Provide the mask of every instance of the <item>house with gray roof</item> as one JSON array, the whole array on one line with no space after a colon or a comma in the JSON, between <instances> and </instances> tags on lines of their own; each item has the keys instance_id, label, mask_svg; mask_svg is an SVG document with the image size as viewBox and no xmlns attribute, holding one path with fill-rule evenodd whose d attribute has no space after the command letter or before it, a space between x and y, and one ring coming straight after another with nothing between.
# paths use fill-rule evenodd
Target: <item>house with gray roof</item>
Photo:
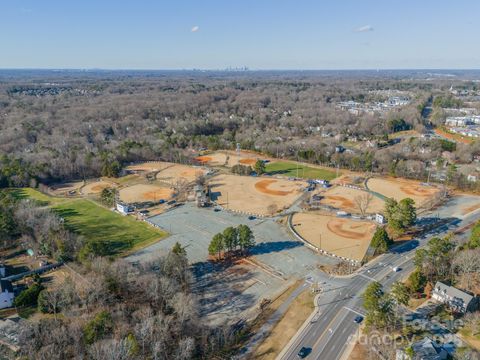
<instances>
[{"instance_id":1,"label":"house with gray roof","mask_svg":"<svg viewBox=\"0 0 480 360\"><path fill-rule=\"evenodd\" d=\"M3 280L0 280L0 309L11 307L12 307L14 298L14 294L13 287L10 281L1 279Z\"/></svg>"},{"instance_id":2,"label":"house with gray roof","mask_svg":"<svg viewBox=\"0 0 480 360\"><path fill-rule=\"evenodd\" d=\"M478 306L478 298L454 287L445 284L441 282L437 282L432 292L432 299L445 304L451 309L456 312L462 313L466 313L468 311L474 311Z\"/></svg>"},{"instance_id":3,"label":"house with gray roof","mask_svg":"<svg viewBox=\"0 0 480 360\"><path fill-rule=\"evenodd\" d=\"M413 356L411 356L406 349L401 349L397 350L396 355L396 360L444 360L448 358L449 354L443 347L442 345L437 343L429 338L425 338L415 343L410 346Z\"/></svg>"}]
</instances>

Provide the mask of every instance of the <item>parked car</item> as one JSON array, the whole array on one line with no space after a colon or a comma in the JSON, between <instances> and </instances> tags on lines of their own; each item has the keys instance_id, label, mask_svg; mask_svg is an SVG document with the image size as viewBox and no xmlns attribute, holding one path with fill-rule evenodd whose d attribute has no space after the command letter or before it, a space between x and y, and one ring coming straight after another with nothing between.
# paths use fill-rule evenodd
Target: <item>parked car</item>
<instances>
[{"instance_id":1,"label":"parked car","mask_svg":"<svg viewBox=\"0 0 480 360\"><path fill-rule=\"evenodd\" d=\"M248 220L254 220L257 218L255 216L251 215L249 217L248 215Z\"/></svg>"}]
</instances>

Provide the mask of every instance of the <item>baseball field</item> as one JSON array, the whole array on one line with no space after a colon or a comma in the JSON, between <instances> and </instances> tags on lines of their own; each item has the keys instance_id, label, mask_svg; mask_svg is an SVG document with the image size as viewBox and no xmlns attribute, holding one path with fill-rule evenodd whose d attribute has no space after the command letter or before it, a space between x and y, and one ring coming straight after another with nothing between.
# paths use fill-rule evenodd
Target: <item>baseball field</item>
<instances>
[{"instance_id":1,"label":"baseball field","mask_svg":"<svg viewBox=\"0 0 480 360\"><path fill-rule=\"evenodd\" d=\"M320 194L323 198L319 203L329 206L351 213L357 214L361 213L359 202L364 202L365 204L366 213L371 214L384 211L384 201L377 197L369 194L368 192L348 187L339 186L335 186L325 190L321 190L316 193Z\"/></svg>"},{"instance_id":2,"label":"baseball field","mask_svg":"<svg viewBox=\"0 0 480 360\"><path fill-rule=\"evenodd\" d=\"M220 206L233 210L262 215L271 215L290 206L302 193L302 189L306 184L299 181L290 181L282 179L265 178L261 178L246 176L224 175L219 175L211 180L211 188L212 196Z\"/></svg>"},{"instance_id":3,"label":"baseball field","mask_svg":"<svg viewBox=\"0 0 480 360\"><path fill-rule=\"evenodd\" d=\"M420 206L434 196L439 190L438 188L415 181L398 178L370 178L367 183L369 189L382 195L389 198L393 198L398 201L408 197L413 199L418 207Z\"/></svg>"},{"instance_id":4,"label":"baseball field","mask_svg":"<svg viewBox=\"0 0 480 360\"><path fill-rule=\"evenodd\" d=\"M333 216L312 212L306 213L296 213L292 219L292 224L299 235L312 244L330 253L358 261L362 260L368 248L376 227L373 222Z\"/></svg>"}]
</instances>

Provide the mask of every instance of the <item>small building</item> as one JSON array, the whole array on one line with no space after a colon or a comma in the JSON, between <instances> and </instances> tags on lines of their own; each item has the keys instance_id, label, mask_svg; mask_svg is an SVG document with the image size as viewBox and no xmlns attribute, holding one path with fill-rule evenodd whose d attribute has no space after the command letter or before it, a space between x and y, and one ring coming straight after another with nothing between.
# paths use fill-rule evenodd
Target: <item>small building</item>
<instances>
[{"instance_id":1,"label":"small building","mask_svg":"<svg viewBox=\"0 0 480 360\"><path fill-rule=\"evenodd\" d=\"M467 181L471 182L475 182L473 183L477 182L477 176L472 174L469 174L467 177Z\"/></svg>"},{"instance_id":2,"label":"small building","mask_svg":"<svg viewBox=\"0 0 480 360\"><path fill-rule=\"evenodd\" d=\"M14 294L13 287L10 281L6 280L0 280L0 309L11 307L13 306Z\"/></svg>"},{"instance_id":3,"label":"small building","mask_svg":"<svg viewBox=\"0 0 480 360\"><path fill-rule=\"evenodd\" d=\"M133 212L134 210L133 206L126 204L120 203L116 203L116 210L122 214L125 215L127 215Z\"/></svg>"},{"instance_id":4,"label":"small building","mask_svg":"<svg viewBox=\"0 0 480 360\"><path fill-rule=\"evenodd\" d=\"M384 215L377 213L375 215L375 221L380 224L382 225L386 223L386 219L385 219Z\"/></svg>"},{"instance_id":5,"label":"small building","mask_svg":"<svg viewBox=\"0 0 480 360\"><path fill-rule=\"evenodd\" d=\"M407 353L406 349L401 349L397 350L396 355L396 360L444 360L448 358L449 354L445 348L441 345L429 338L425 338L415 343L410 346L413 351L413 358Z\"/></svg>"},{"instance_id":6,"label":"small building","mask_svg":"<svg viewBox=\"0 0 480 360\"><path fill-rule=\"evenodd\" d=\"M194 188L195 200L198 208L199 207L204 207L209 206L210 202L210 196L209 198L210 192L208 186L197 185L196 184Z\"/></svg>"},{"instance_id":7,"label":"small building","mask_svg":"<svg viewBox=\"0 0 480 360\"><path fill-rule=\"evenodd\" d=\"M469 311L474 311L478 307L478 303L477 298L463 291L451 286L449 286L441 282L437 282L432 292L432 299L444 304L454 311L460 313L465 313Z\"/></svg>"}]
</instances>

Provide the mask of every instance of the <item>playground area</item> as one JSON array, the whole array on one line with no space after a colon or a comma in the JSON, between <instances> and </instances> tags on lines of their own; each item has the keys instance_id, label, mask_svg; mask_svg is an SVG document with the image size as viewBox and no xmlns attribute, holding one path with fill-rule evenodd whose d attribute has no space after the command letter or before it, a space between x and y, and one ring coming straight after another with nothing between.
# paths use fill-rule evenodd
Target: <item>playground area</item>
<instances>
[{"instance_id":1,"label":"playground area","mask_svg":"<svg viewBox=\"0 0 480 360\"><path fill-rule=\"evenodd\" d=\"M137 184L127 187L123 188L119 190L119 196L121 201L126 203L149 202L149 201L156 202L162 199L166 201L172 197L173 191L172 189L148 184Z\"/></svg>"},{"instance_id":2,"label":"playground area","mask_svg":"<svg viewBox=\"0 0 480 360\"><path fill-rule=\"evenodd\" d=\"M368 193L368 192L348 187L340 186L335 186L325 190L321 190L317 192L322 198L320 204L325 205L348 212L348 213L359 214L361 213L360 207L364 206L366 214L372 214L383 211L384 207L384 201L379 198Z\"/></svg>"},{"instance_id":3,"label":"playground area","mask_svg":"<svg viewBox=\"0 0 480 360\"><path fill-rule=\"evenodd\" d=\"M340 217L325 215L314 212L296 213L292 219L292 223L295 229L300 236L315 246L323 250L341 257L345 257L354 260L361 261L366 253L375 230L376 226L373 222L356 220L349 218Z\"/></svg>"},{"instance_id":4,"label":"playground area","mask_svg":"<svg viewBox=\"0 0 480 360\"><path fill-rule=\"evenodd\" d=\"M398 201L399 201L405 198L412 198L418 207L432 199L439 190L438 188L415 181L397 178L372 178L368 180L367 185L369 189L382 195L389 198L393 198Z\"/></svg>"},{"instance_id":5,"label":"playground area","mask_svg":"<svg viewBox=\"0 0 480 360\"><path fill-rule=\"evenodd\" d=\"M295 200L301 195L302 189L306 184L300 181L290 181L282 179L259 178L246 176L222 175L212 178L211 185L212 198L221 206L231 210L248 213L262 215L272 215L292 205Z\"/></svg>"}]
</instances>

